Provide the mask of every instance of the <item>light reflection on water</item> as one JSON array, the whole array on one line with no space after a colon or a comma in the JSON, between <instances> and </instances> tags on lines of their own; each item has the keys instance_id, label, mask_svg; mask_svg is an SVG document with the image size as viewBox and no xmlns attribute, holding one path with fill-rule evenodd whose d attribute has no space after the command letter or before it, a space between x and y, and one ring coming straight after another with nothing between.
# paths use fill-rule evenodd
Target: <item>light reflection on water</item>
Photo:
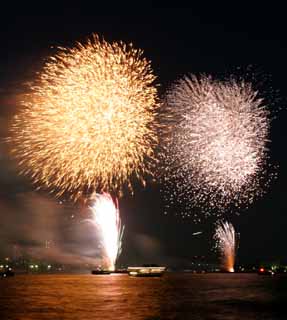
<instances>
[{"instance_id":1,"label":"light reflection on water","mask_svg":"<svg viewBox=\"0 0 287 320\"><path fill-rule=\"evenodd\" d=\"M13 278L0 280L0 319L6 320L11 319L15 320L66 319L100 319L150 320L187 319L198 320L208 319L221 320L270 320L287 320L287 313L284 308L287 302L287 277L267 277L254 274L167 274L160 278L134 278L118 274L107 276L85 275L17 275Z\"/></svg>"}]
</instances>

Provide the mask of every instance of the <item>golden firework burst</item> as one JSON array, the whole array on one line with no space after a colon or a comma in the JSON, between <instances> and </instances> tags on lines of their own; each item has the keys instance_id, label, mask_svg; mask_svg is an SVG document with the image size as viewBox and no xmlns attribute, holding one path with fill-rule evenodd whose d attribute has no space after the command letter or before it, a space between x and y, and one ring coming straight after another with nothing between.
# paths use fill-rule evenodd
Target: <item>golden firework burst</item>
<instances>
[{"instance_id":1,"label":"golden firework burst","mask_svg":"<svg viewBox=\"0 0 287 320\"><path fill-rule=\"evenodd\" d=\"M60 48L57 54L49 58L40 74L25 95L18 113L13 119L10 133L11 152L18 161L22 173L29 175L38 186L47 187L60 195L67 192L75 199L87 192L115 191L119 195L127 185L132 190L131 177L135 176L143 182L145 173L150 173L154 157L154 147L157 143L155 118L157 113L157 90L154 84L155 77L151 68L150 61L142 57L143 52L121 42L108 43L94 34L85 44L78 43L72 48Z\"/></svg>"}]
</instances>

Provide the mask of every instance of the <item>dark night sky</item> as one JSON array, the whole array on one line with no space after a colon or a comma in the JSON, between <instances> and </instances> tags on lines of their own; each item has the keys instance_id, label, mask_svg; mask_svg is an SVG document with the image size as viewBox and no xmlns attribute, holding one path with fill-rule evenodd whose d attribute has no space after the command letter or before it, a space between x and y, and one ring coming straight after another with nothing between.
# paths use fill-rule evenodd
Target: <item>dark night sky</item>
<instances>
[{"instance_id":1,"label":"dark night sky","mask_svg":"<svg viewBox=\"0 0 287 320\"><path fill-rule=\"evenodd\" d=\"M287 114L285 109L287 90L287 54L286 21L283 8L219 7L206 10L196 8L172 9L139 9L134 11L122 10L113 15L108 15L108 10L90 6L84 10L80 8L70 8L58 6L53 15L39 15L32 11L27 15L2 15L1 21L0 82L1 105L0 112L0 133L4 137L9 117L15 112L15 96L21 89L21 84L32 77L34 72L39 71L44 58L52 52L51 46L65 46L84 39L95 31L104 36L106 40L122 40L126 42L133 42L135 47L143 49L146 57L151 60L163 93L170 83L185 73L204 73L219 77L231 74L240 68L241 76L250 66L256 71L255 82L259 83L268 80L264 88L267 100L273 109L278 111L272 123L270 151L272 163L279 165L278 178L271 186L266 195L239 216L233 214L229 217L241 235L239 258L242 262L271 259L286 259L286 251L287 207L285 199L285 185L287 181L286 152L285 147ZM138 188L134 197L126 196L122 199L121 206L122 218L127 228L124 249L121 259L123 263L137 262L146 259L167 263L188 262L193 255L209 255L211 251L211 221L206 221L196 226L191 219L183 219L175 215L164 216L158 185L149 183L146 189ZM24 234L34 223L35 214L21 207L22 203L19 199L24 194L30 195L33 187L22 178L17 177L13 164L7 157L3 142L0 146L0 215L1 219L0 234L0 255L14 243L24 243L24 238L31 244L31 237L27 240ZM61 238L63 248L71 242L71 235ZM23 223L26 218L26 230L14 226ZM200 230L205 232L197 237L193 237L192 233ZM45 215L44 209L39 206L39 215ZM39 196L33 193L32 202Z\"/></svg>"}]
</instances>

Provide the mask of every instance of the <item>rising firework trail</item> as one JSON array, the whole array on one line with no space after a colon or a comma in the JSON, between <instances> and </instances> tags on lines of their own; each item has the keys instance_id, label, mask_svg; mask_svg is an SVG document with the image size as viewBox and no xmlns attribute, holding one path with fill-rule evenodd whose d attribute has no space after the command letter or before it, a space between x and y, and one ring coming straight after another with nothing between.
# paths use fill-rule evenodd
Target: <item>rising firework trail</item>
<instances>
[{"instance_id":1,"label":"rising firework trail","mask_svg":"<svg viewBox=\"0 0 287 320\"><path fill-rule=\"evenodd\" d=\"M194 236L195 236L199 235L203 233L202 231L198 231L200 232L195 232L191 234Z\"/></svg>"},{"instance_id":2,"label":"rising firework trail","mask_svg":"<svg viewBox=\"0 0 287 320\"><path fill-rule=\"evenodd\" d=\"M109 43L94 35L85 43L78 43L72 48L59 48L57 54L48 59L42 71L23 97L17 114L12 121L9 140L11 147L11 152L18 161L22 173L28 175L40 188L45 187L61 195L65 193L76 199L84 195L108 190L119 195L127 187L130 191L135 177L144 183L145 174L150 173L154 163L154 148L157 144L156 126L157 102L157 90L153 83L155 78L149 61L142 57L143 52L121 42Z\"/></svg>"},{"instance_id":3,"label":"rising firework trail","mask_svg":"<svg viewBox=\"0 0 287 320\"><path fill-rule=\"evenodd\" d=\"M220 253L221 259L221 267L223 271L230 272L234 272L234 268L236 253L238 246L238 240L234 228L232 224L227 222L219 222L217 225L214 237L214 239L216 242L216 247Z\"/></svg>"},{"instance_id":4,"label":"rising firework trail","mask_svg":"<svg viewBox=\"0 0 287 320\"><path fill-rule=\"evenodd\" d=\"M232 79L222 82L214 80L210 77L186 76L180 80L167 92L162 120L165 124L163 139L164 150L162 154L165 190L165 196L171 205L178 200L182 205L189 204L183 212L189 214L194 206L208 209L205 211L219 210L223 212L228 206L243 207L248 206L258 196L263 192L262 183L266 168L268 151L267 146L270 125L269 120L269 112L258 92L254 91L251 84L243 81L237 82Z\"/></svg>"},{"instance_id":5,"label":"rising firework trail","mask_svg":"<svg viewBox=\"0 0 287 320\"><path fill-rule=\"evenodd\" d=\"M102 244L104 251L105 255L105 259L108 270L113 271L115 270L116 261L121 253L122 235L123 237L124 228L121 224L118 203L116 199L115 203L112 198L109 194L105 193L103 194L97 194L92 197L93 203L91 207L92 215L92 220L93 224L97 227L101 235L102 239Z\"/></svg>"}]
</instances>

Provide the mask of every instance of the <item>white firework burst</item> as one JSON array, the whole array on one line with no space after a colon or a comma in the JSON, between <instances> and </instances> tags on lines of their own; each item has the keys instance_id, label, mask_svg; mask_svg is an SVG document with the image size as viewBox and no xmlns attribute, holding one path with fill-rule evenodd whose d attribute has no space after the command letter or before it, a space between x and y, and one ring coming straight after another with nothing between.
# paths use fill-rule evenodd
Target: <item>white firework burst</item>
<instances>
[{"instance_id":1,"label":"white firework burst","mask_svg":"<svg viewBox=\"0 0 287 320\"><path fill-rule=\"evenodd\" d=\"M187 202L189 207L183 209L184 213L189 214L192 206L223 211L230 206L240 207L246 206L254 201L255 197L261 194L264 189L261 185L265 170L268 151L267 146L270 125L269 112L258 92L254 91L251 84L243 81L237 82L231 79L223 82L214 80L210 77L185 76L174 85L167 93L164 106L163 121L167 128L164 132L164 150L162 154L164 166L164 183L167 191L165 195L171 205L176 201L184 207Z\"/></svg>"}]
</instances>

